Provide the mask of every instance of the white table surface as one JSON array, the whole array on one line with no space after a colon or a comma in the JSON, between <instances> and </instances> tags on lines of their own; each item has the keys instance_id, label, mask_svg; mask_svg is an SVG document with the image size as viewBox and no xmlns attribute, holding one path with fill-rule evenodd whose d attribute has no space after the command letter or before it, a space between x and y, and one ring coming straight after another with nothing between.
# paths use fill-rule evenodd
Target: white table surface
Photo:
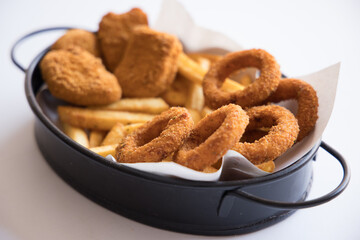
<instances>
[{"instance_id":1,"label":"white table surface","mask_svg":"<svg viewBox=\"0 0 360 240\"><path fill-rule=\"evenodd\" d=\"M223 32L247 48L264 48L274 55L280 64L283 72L290 76L304 75L341 61L342 63L336 100L332 116L323 135L323 140L341 152L351 165L352 177L349 187L337 198L326 204L309 209L300 210L284 221L261 231L244 235L218 238L226 239L360 239L360 179L359 132L360 76L360 1L266 1L200 1L182 0L182 2L199 25ZM101 17L109 11L124 12L134 6L140 6L148 15L151 23L155 22L162 1L127 1L123 0L81 1L68 0L56 1L35 0L29 1L19 0L7 1L0 1L0 64L1 73L0 164L0 239L17 239L21 240L40 239L198 239L208 238L162 230L138 223L111 212L89 200L74 190L55 174L44 160L37 147L34 137L34 116L29 107L24 94L24 74L11 63L9 56L10 48L16 39L28 32L50 26L77 26L96 30ZM312 198L328 192L340 181L341 175L339 164L324 152L319 151L318 161L314 163L314 183L310 196ZM17 54L26 67L36 53L52 42L51 36L43 36L32 40L22 45Z\"/></svg>"}]
</instances>

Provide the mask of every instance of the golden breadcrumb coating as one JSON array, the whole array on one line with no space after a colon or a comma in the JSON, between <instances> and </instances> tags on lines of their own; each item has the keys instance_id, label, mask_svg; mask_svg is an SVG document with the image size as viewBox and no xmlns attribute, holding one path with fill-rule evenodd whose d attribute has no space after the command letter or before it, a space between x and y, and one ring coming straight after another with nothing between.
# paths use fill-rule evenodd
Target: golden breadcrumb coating
<instances>
[{"instance_id":1,"label":"golden breadcrumb coating","mask_svg":"<svg viewBox=\"0 0 360 240\"><path fill-rule=\"evenodd\" d=\"M231 147L239 141L249 121L248 117L244 110L239 105L230 104L220 108L209 114L198 123L191 132L189 136L179 150L174 154L174 161L187 167L200 171L204 170L208 166L215 164Z\"/></svg>"},{"instance_id":2,"label":"golden breadcrumb coating","mask_svg":"<svg viewBox=\"0 0 360 240\"><path fill-rule=\"evenodd\" d=\"M178 107L174 107L156 116L150 121L145 124L126 137L124 141L117 146L116 151L116 158L118 162L134 163L137 162L158 162L163 160L178 149L189 134L193 126L193 122L189 113L186 108Z\"/></svg>"},{"instance_id":3,"label":"golden breadcrumb coating","mask_svg":"<svg viewBox=\"0 0 360 240\"><path fill-rule=\"evenodd\" d=\"M98 41L96 35L96 34L80 29L73 29L69 30L61 37L51 46L51 50L66 49L72 46L77 46L82 48L97 57L100 57L100 53Z\"/></svg>"},{"instance_id":4,"label":"golden breadcrumb coating","mask_svg":"<svg viewBox=\"0 0 360 240\"><path fill-rule=\"evenodd\" d=\"M261 163L273 160L282 154L294 144L299 132L299 127L295 116L288 110L280 106L272 105L263 106L253 107L247 110L247 114L249 117L249 124L246 129L246 131L263 127L271 127L267 135L252 143L246 142L238 142L231 148L241 154L254 164L261 164Z\"/></svg>"},{"instance_id":5,"label":"golden breadcrumb coating","mask_svg":"<svg viewBox=\"0 0 360 240\"><path fill-rule=\"evenodd\" d=\"M114 72L119 82L122 87L124 96L129 97L155 97L161 94L170 86L174 79L177 71L177 60L179 55L182 50L182 46L179 40L174 36L164 33L158 32L146 27L139 27L134 30L132 38L130 39L123 59Z\"/></svg>"},{"instance_id":6,"label":"golden breadcrumb coating","mask_svg":"<svg viewBox=\"0 0 360 240\"><path fill-rule=\"evenodd\" d=\"M226 55L218 61L213 64L204 78L203 83L203 88L205 99L205 104L211 108L215 109L221 106L231 103L237 104L243 107L249 107L257 105L264 101L269 95L277 89L281 75L280 68L274 57L264 50L260 49L252 49L230 53ZM229 75L237 70L248 67L253 67L258 68L260 72L260 76L253 82L244 89L233 92L226 92L221 89L222 84Z\"/></svg>"},{"instance_id":7,"label":"golden breadcrumb coating","mask_svg":"<svg viewBox=\"0 0 360 240\"><path fill-rule=\"evenodd\" d=\"M109 104L121 98L121 89L115 76L106 70L100 59L95 57L87 51L79 47L71 47L66 50L55 50L51 51L45 55L40 64L42 76L53 96L71 103L78 105L94 105Z\"/></svg>"},{"instance_id":8,"label":"golden breadcrumb coating","mask_svg":"<svg viewBox=\"0 0 360 240\"><path fill-rule=\"evenodd\" d=\"M147 16L141 9L135 8L124 14L116 14L111 12L105 15L102 19L99 25L98 36L103 57L106 67L112 72L113 72L123 57L129 38L130 38L135 27L140 26L147 26L148 24Z\"/></svg>"},{"instance_id":9,"label":"golden breadcrumb coating","mask_svg":"<svg viewBox=\"0 0 360 240\"><path fill-rule=\"evenodd\" d=\"M265 102L272 102L276 103L284 100L293 99L297 100L298 104L298 109L296 115L298 122L300 130L297 141L301 141L305 137L314 129L316 122L318 118L318 100L316 92L311 85L305 82L298 79L281 79L277 89Z\"/></svg>"}]
</instances>

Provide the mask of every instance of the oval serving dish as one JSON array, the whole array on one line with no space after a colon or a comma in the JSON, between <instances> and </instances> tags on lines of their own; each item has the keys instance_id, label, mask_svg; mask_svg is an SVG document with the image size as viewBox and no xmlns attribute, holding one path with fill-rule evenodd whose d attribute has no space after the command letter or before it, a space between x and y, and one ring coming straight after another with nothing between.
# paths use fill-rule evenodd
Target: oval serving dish
<instances>
[{"instance_id":1,"label":"oval serving dish","mask_svg":"<svg viewBox=\"0 0 360 240\"><path fill-rule=\"evenodd\" d=\"M292 214L297 209L315 206L326 202L338 196L346 187L350 178L350 173L346 162L342 156L326 144L322 142L315 146L306 154L295 163L288 167L275 173L262 177L233 181L199 182L166 177L144 172L112 162L84 148L72 140L59 130L43 113L36 99L37 94L44 83L40 73L39 64L48 49L46 49L34 58L27 70L18 63L14 56L15 49L19 43L35 34L48 31L68 28L49 28L30 33L17 41L14 45L11 54L13 63L26 73L25 80L25 90L28 102L36 117L35 126L35 137L40 150L46 160L56 173L71 186L90 199L109 209L133 220L159 228L186 233L206 235L229 235L245 233L255 231L277 223ZM333 191L322 197L309 201L305 201L311 187L313 163L319 147L323 148L336 158L341 164L344 173L342 181Z\"/></svg>"}]
</instances>

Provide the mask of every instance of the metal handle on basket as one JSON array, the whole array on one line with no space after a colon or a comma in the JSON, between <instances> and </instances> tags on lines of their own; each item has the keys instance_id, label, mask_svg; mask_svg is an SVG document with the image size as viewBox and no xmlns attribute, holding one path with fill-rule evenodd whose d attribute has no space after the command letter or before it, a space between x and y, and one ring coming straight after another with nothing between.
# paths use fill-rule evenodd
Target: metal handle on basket
<instances>
[{"instance_id":1,"label":"metal handle on basket","mask_svg":"<svg viewBox=\"0 0 360 240\"><path fill-rule=\"evenodd\" d=\"M11 54L10 52L12 62L21 70L24 72L26 72L26 70L17 60L15 56L15 53L16 49L20 43L29 38L35 35L45 32L61 30L66 30L73 29L70 27L50 27L52 28L47 28L39 30L29 33L17 40L11 49Z\"/></svg>"},{"instance_id":2,"label":"metal handle on basket","mask_svg":"<svg viewBox=\"0 0 360 240\"><path fill-rule=\"evenodd\" d=\"M296 202L285 202L275 201L259 197L238 189L234 191L228 192L224 197L220 206L219 215L227 215L224 213L228 211L231 206L223 202L227 199L238 197L245 198L252 201L271 207L285 209L299 209L313 207L327 202L333 199L343 192L347 186L349 182L350 178L350 170L345 160L340 153L339 153L323 141L319 145L336 159L338 160L342 167L343 171L343 177L339 185L333 190L325 195L315 199L306 201Z\"/></svg>"}]
</instances>

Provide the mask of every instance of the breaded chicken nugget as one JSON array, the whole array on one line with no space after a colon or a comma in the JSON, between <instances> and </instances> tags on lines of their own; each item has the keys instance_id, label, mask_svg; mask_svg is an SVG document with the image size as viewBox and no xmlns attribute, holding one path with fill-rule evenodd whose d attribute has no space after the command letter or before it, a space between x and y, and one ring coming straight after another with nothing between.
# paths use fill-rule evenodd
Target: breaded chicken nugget
<instances>
[{"instance_id":1,"label":"breaded chicken nugget","mask_svg":"<svg viewBox=\"0 0 360 240\"><path fill-rule=\"evenodd\" d=\"M174 36L164 33L158 32L146 27L139 27L134 30L132 38L130 39L125 53L123 59L114 72L122 88L124 96L131 97L153 97L157 96L166 90L170 86L174 79L177 71L177 63L178 57L182 50L182 46L179 40Z\"/></svg>"},{"instance_id":2,"label":"breaded chicken nugget","mask_svg":"<svg viewBox=\"0 0 360 240\"><path fill-rule=\"evenodd\" d=\"M134 27L141 26L147 26L148 24L147 16L141 9L135 8L124 14L116 14L111 12L105 15L102 19L99 25L98 35L100 46L103 56L104 62L106 66L109 70L113 72L121 60L124 54L128 41L132 34Z\"/></svg>"},{"instance_id":3,"label":"breaded chicken nugget","mask_svg":"<svg viewBox=\"0 0 360 240\"><path fill-rule=\"evenodd\" d=\"M53 50L61 49L65 49L70 47L73 46L77 46L82 48L86 50L92 54L97 57L100 57L100 53L98 41L96 35L96 34L84 30L78 29L72 29L70 30L69 30L52 45L51 48Z\"/></svg>"},{"instance_id":4,"label":"breaded chicken nugget","mask_svg":"<svg viewBox=\"0 0 360 240\"><path fill-rule=\"evenodd\" d=\"M121 96L121 89L115 76L106 70L100 59L95 57L87 51L79 47L74 46L64 50L63 49L50 51L42 60L40 64L42 76L44 80L47 84L50 91L55 97L77 105L93 105L108 104L118 100Z\"/></svg>"}]
</instances>

